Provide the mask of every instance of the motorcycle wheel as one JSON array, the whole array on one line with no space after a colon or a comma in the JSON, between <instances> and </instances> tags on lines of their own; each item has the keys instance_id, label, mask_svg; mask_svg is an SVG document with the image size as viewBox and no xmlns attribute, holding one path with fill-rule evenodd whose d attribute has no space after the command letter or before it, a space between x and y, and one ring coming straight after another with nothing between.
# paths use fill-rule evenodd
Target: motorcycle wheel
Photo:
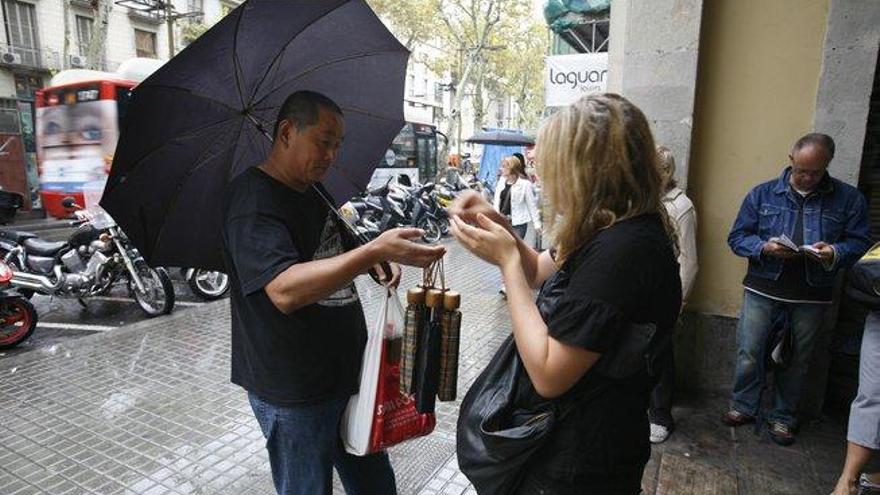
<instances>
[{"instance_id":1,"label":"motorcycle wheel","mask_svg":"<svg viewBox=\"0 0 880 495\"><path fill-rule=\"evenodd\" d=\"M149 317L153 317L169 313L173 310L175 302L175 294L172 281L166 270L162 268L151 268L142 262L138 262L135 266L146 290L143 293L139 291L134 280L130 276L128 282L130 292L144 313Z\"/></svg>"},{"instance_id":2,"label":"motorcycle wheel","mask_svg":"<svg viewBox=\"0 0 880 495\"><path fill-rule=\"evenodd\" d=\"M189 286L193 293L203 299L210 301L221 298L229 289L229 279L228 275L222 272L196 269L193 275L188 281Z\"/></svg>"},{"instance_id":3,"label":"motorcycle wheel","mask_svg":"<svg viewBox=\"0 0 880 495\"><path fill-rule=\"evenodd\" d=\"M29 300L33 297L34 291L29 289L19 288L13 289L20 295L25 298ZM11 261L7 264L15 271L24 271L16 262ZM8 253L8 251L4 249L0 249L0 260L4 259Z\"/></svg>"},{"instance_id":4,"label":"motorcycle wheel","mask_svg":"<svg viewBox=\"0 0 880 495\"><path fill-rule=\"evenodd\" d=\"M430 218L425 218L419 222L418 227L424 231L422 238L426 243L434 243L439 241L441 237L441 231L439 226L436 221Z\"/></svg>"},{"instance_id":5,"label":"motorcycle wheel","mask_svg":"<svg viewBox=\"0 0 880 495\"><path fill-rule=\"evenodd\" d=\"M444 238L445 236L449 235L449 230L450 228L449 219L446 217L438 219L438 224L441 234Z\"/></svg>"},{"instance_id":6,"label":"motorcycle wheel","mask_svg":"<svg viewBox=\"0 0 880 495\"><path fill-rule=\"evenodd\" d=\"M17 345L29 338L35 329L37 324L37 314L33 305L26 299L22 297L7 297L0 300L0 349L6 349Z\"/></svg>"}]
</instances>

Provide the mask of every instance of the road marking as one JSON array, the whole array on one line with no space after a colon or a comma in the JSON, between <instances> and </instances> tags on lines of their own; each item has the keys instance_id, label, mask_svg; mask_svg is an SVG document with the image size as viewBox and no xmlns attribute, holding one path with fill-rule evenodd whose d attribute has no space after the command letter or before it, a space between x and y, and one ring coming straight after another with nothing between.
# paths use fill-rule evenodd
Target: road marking
<instances>
[{"instance_id":1,"label":"road marking","mask_svg":"<svg viewBox=\"0 0 880 495\"><path fill-rule=\"evenodd\" d=\"M86 303L90 300L96 300L114 302L125 302L136 303L137 301L131 298L118 297L104 296L96 296L85 299ZM175 301L175 305L184 306L184 307L191 306L200 306L206 304L199 302Z\"/></svg>"},{"instance_id":2,"label":"road marking","mask_svg":"<svg viewBox=\"0 0 880 495\"><path fill-rule=\"evenodd\" d=\"M37 327L40 328L52 329L75 330L88 331L105 332L114 330L119 327L98 325L78 324L43 322L38 322Z\"/></svg>"}]
</instances>

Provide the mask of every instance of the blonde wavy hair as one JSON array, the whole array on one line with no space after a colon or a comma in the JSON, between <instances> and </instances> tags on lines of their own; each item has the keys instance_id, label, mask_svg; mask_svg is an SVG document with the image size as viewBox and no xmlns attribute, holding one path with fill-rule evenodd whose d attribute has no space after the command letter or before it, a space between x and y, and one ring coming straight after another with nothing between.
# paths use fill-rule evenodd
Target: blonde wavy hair
<instances>
[{"instance_id":1,"label":"blonde wavy hair","mask_svg":"<svg viewBox=\"0 0 880 495\"><path fill-rule=\"evenodd\" d=\"M502 167L507 166L509 171L518 177L526 178L525 168L518 158L514 156L506 156L501 160Z\"/></svg>"},{"instance_id":2,"label":"blonde wavy hair","mask_svg":"<svg viewBox=\"0 0 880 495\"><path fill-rule=\"evenodd\" d=\"M657 214L661 216L671 243L676 244L674 233L661 200L664 191L654 141L645 116L638 108L622 96L607 93L586 96L550 117L540 130L537 140L537 168L542 179L547 211L544 216L557 250L557 263L561 263L599 231L623 220L645 214Z\"/></svg>"}]
</instances>

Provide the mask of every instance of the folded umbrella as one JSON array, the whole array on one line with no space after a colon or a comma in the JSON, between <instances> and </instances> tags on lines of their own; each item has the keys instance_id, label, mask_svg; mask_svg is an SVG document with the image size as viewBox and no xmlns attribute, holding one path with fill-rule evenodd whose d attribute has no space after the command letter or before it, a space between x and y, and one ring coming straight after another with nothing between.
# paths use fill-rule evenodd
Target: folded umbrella
<instances>
[{"instance_id":1,"label":"folded umbrella","mask_svg":"<svg viewBox=\"0 0 880 495\"><path fill-rule=\"evenodd\" d=\"M335 166L329 170L323 184L338 206L367 185L375 167L403 125L403 94L408 52L386 28L363 0L247 0L133 90L102 203L150 264L223 270L220 230L225 186L243 171L264 161L271 147L271 134L279 108L290 93L303 89L323 93L339 104L345 114L345 138Z\"/></svg>"}]
</instances>

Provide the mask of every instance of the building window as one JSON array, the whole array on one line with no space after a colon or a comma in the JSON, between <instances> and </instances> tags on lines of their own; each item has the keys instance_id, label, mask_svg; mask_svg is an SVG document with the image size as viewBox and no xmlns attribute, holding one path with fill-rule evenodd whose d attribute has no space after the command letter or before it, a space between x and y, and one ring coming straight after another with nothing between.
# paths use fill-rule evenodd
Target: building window
<instances>
[{"instance_id":1,"label":"building window","mask_svg":"<svg viewBox=\"0 0 880 495\"><path fill-rule=\"evenodd\" d=\"M17 101L13 99L0 98L0 132L17 134L21 132L20 122Z\"/></svg>"},{"instance_id":2,"label":"building window","mask_svg":"<svg viewBox=\"0 0 880 495\"><path fill-rule=\"evenodd\" d=\"M35 95L35 91L43 87L42 79L38 76L18 73L14 73L14 80L16 91L16 97L24 99L34 99Z\"/></svg>"},{"instance_id":3,"label":"building window","mask_svg":"<svg viewBox=\"0 0 880 495\"><path fill-rule=\"evenodd\" d=\"M411 74L409 74L407 80L407 95L411 97L415 96L415 76Z\"/></svg>"},{"instance_id":4,"label":"building window","mask_svg":"<svg viewBox=\"0 0 880 495\"><path fill-rule=\"evenodd\" d=\"M156 33L139 29L135 29L135 33L136 57L157 58L156 37Z\"/></svg>"},{"instance_id":5,"label":"building window","mask_svg":"<svg viewBox=\"0 0 880 495\"><path fill-rule=\"evenodd\" d=\"M39 66L39 53L37 47L39 46L37 30L35 7L33 4L26 3L15 0L2 0L2 8L5 21L5 30L9 50L21 57L23 65L27 65L35 67Z\"/></svg>"},{"instance_id":6,"label":"building window","mask_svg":"<svg viewBox=\"0 0 880 495\"><path fill-rule=\"evenodd\" d=\"M79 52L80 55L85 56L87 53L89 44L91 40L92 36L94 22L93 18L77 15L75 16L76 26L77 40Z\"/></svg>"}]
</instances>

